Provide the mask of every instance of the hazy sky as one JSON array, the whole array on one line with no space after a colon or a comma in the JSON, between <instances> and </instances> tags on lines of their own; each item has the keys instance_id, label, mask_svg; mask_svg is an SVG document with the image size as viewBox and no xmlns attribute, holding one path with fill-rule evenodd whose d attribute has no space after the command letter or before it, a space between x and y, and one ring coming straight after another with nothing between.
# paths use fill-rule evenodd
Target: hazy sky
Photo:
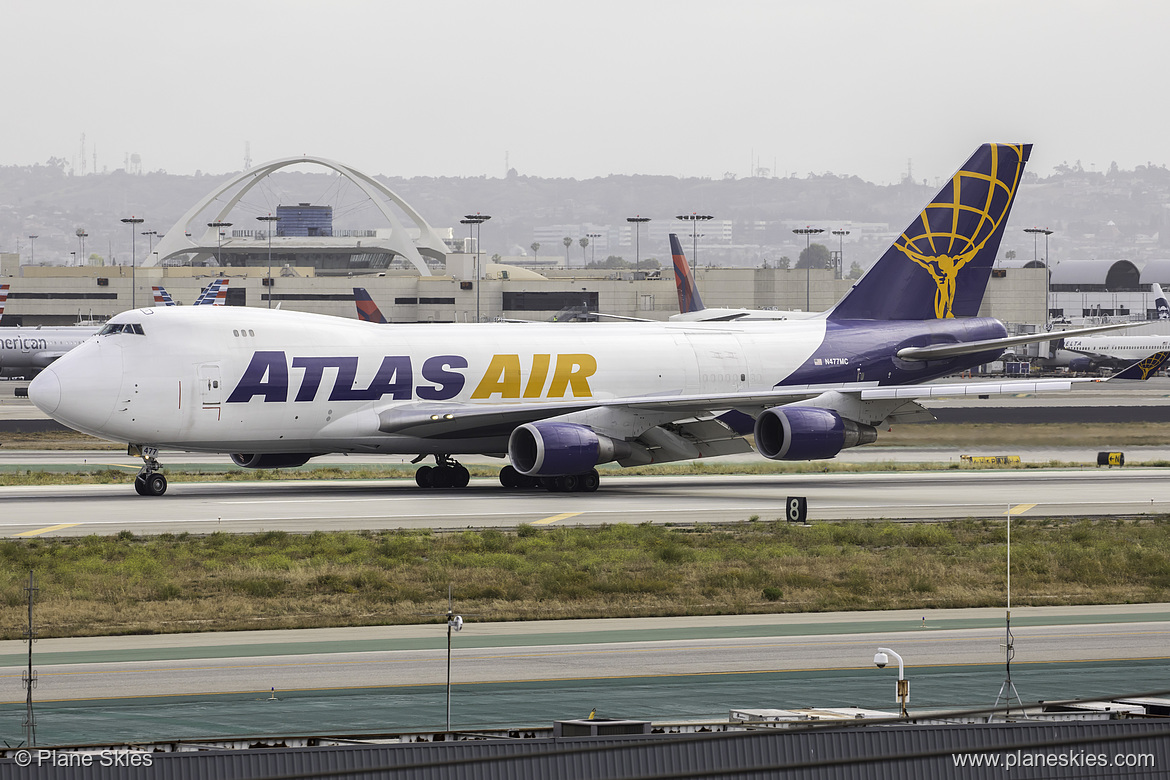
<instances>
[{"instance_id":1,"label":"hazy sky","mask_svg":"<svg viewBox=\"0 0 1170 780\"><path fill-rule=\"evenodd\" d=\"M370 173L406 176L503 176L506 159L522 175L580 178L611 174L750 175L752 160L779 173L850 173L881 184L897 181L912 159L915 179L948 176L983 140L1034 142L1031 170L1044 174L1063 161L1097 168L1170 163L1166 51L1170 4L1152 1L970 0L966 3L919 0L710 0L557 2L553 0L394 2L387 0L204 0L182 3L153 0L3 0L5 34L0 53L5 111L0 126L0 165L43 163L53 156L75 163L86 134L86 169L121 168L128 153L138 153L146 171L225 173L242 169L246 141L254 163L304 153L336 159Z\"/></svg>"}]
</instances>

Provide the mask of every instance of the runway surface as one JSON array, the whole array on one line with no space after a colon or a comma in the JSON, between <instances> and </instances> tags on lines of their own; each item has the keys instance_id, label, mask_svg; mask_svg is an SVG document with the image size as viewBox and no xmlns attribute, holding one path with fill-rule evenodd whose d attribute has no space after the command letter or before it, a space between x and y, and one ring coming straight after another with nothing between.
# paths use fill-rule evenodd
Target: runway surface
<instances>
[{"instance_id":1,"label":"runway surface","mask_svg":"<svg viewBox=\"0 0 1170 780\"><path fill-rule=\"evenodd\" d=\"M452 642L453 707L462 728L548 725L552 719L580 717L596 706L604 716L663 720L724 719L731 707L773 708L846 706L891 709L896 669L876 670L871 661L877 646L894 647L907 661L914 708L924 709L990 706L1003 678L1003 611L978 609L489 624L470 621ZM295 733L366 733L443 727L446 673L445 624L416 626L41 641L37 647L39 734L55 734L58 743L117 739ZM1167 687L1170 604L1095 607L1027 608L1012 610L1017 654L1014 675L1025 701L1147 692ZM4 697L0 711L14 712L24 707L18 686L25 647L19 642L0 643Z\"/></svg>"},{"instance_id":2,"label":"runway surface","mask_svg":"<svg viewBox=\"0 0 1170 780\"><path fill-rule=\"evenodd\" d=\"M1170 482L1162 469L1127 469L964 471L746 476L605 477L597 493L550 493L543 490L506 491L493 479L478 479L462 490L421 490L410 480L338 480L327 482L173 483L164 497L141 497L127 484L94 486L0 487L0 533L9 536L113 534L125 529L136 534L340 530L412 528L452 529L516 526L520 524L595 525L605 523L711 523L782 519L788 495L808 497L810 521L882 519L933 520L1004 515L1097 517L1170 512Z\"/></svg>"}]
</instances>

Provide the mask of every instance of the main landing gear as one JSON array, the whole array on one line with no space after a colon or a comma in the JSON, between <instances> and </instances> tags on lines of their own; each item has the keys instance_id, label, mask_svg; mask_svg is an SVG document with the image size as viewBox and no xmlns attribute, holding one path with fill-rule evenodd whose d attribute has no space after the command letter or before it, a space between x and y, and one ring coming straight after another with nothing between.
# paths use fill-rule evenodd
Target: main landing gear
<instances>
[{"instance_id":1,"label":"main landing gear","mask_svg":"<svg viewBox=\"0 0 1170 780\"><path fill-rule=\"evenodd\" d=\"M161 473L162 467L157 459L158 449L153 447L136 447L131 445L127 452L132 455L137 454L143 458L144 464L136 476L134 482L135 489L138 494L144 496L161 496L167 491L167 478Z\"/></svg>"},{"instance_id":2,"label":"main landing gear","mask_svg":"<svg viewBox=\"0 0 1170 780\"><path fill-rule=\"evenodd\" d=\"M595 468L580 474L549 477L533 477L522 474L509 464L501 469L499 477L502 486L509 489L528 489L543 488L551 492L592 492L598 489L600 482L599 474Z\"/></svg>"},{"instance_id":3,"label":"main landing gear","mask_svg":"<svg viewBox=\"0 0 1170 780\"><path fill-rule=\"evenodd\" d=\"M424 488L462 488L468 485L470 477L469 471L463 466L447 455L435 455L436 466L423 465L416 470L415 479L418 486Z\"/></svg>"}]
</instances>

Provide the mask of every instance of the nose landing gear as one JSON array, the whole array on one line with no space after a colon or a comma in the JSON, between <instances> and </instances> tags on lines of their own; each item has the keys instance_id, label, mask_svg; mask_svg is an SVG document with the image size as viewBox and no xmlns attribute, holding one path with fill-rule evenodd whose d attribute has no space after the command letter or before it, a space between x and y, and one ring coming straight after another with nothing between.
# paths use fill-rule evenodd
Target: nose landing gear
<instances>
[{"instance_id":1,"label":"nose landing gear","mask_svg":"<svg viewBox=\"0 0 1170 780\"><path fill-rule=\"evenodd\" d=\"M143 457L144 464L136 476L134 482L135 489L138 494L144 496L161 496L166 492L168 483L161 466L157 459L158 452L157 448L146 446L128 445L128 455Z\"/></svg>"}]
</instances>

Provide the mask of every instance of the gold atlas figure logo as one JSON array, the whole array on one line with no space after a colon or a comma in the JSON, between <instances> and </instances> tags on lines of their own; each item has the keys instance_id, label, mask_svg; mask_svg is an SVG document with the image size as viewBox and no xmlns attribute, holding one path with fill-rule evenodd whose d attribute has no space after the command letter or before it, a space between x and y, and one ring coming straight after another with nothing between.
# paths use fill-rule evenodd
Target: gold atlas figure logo
<instances>
[{"instance_id":1,"label":"gold atlas figure logo","mask_svg":"<svg viewBox=\"0 0 1170 780\"><path fill-rule=\"evenodd\" d=\"M992 145L989 172L961 170L952 178L951 203L935 201L926 207L918 219L895 243L896 248L931 274L936 286L934 305L936 318L953 318L952 309L957 289L957 274L984 248L1008 213L1023 167L1019 162L1022 157L1022 148L1009 145L1008 162L1001 171L1001 145ZM969 233L960 231L961 217L974 214L977 218L976 228ZM963 203L964 186L975 195L969 199L983 201L975 203ZM908 235L916 226L921 230L917 236ZM1002 174L1011 175L1010 182L1000 179ZM941 222L948 222L939 229L933 225ZM933 223L930 217L932 211L936 213Z\"/></svg>"},{"instance_id":2,"label":"gold atlas figure logo","mask_svg":"<svg viewBox=\"0 0 1170 780\"><path fill-rule=\"evenodd\" d=\"M1137 368L1142 372L1141 380L1147 380L1150 374L1160 368L1166 357L1166 352L1160 352L1149 356L1144 359L1137 364Z\"/></svg>"}]
</instances>

